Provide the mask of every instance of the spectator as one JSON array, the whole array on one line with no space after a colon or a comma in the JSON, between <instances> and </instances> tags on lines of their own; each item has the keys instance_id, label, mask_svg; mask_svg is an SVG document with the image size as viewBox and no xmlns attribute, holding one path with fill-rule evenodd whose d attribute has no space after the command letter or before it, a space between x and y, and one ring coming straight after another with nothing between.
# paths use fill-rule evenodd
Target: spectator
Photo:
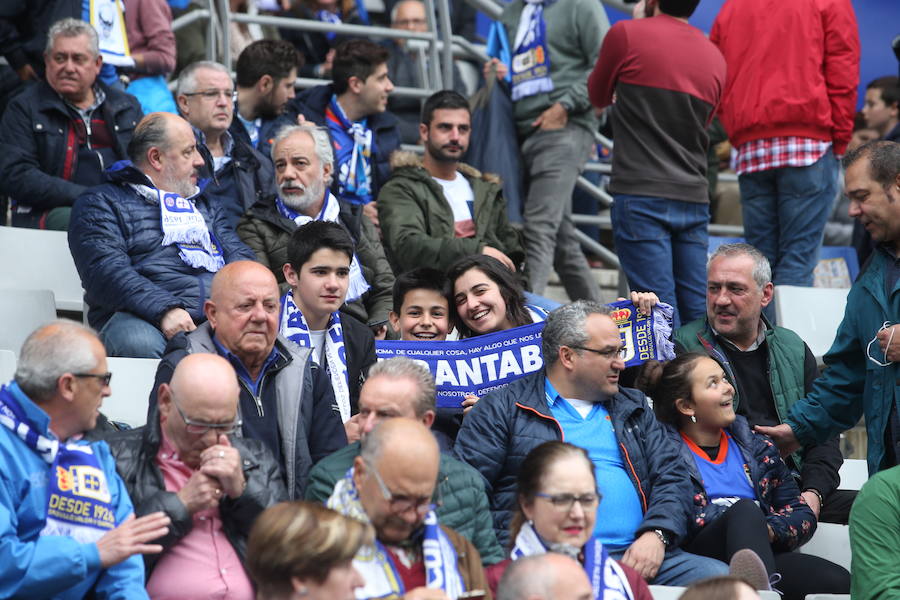
<instances>
[{"instance_id":1,"label":"spectator","mask_svg":"<svg viewBox=\"0 0 900 600\"><path fill-rule=\"evenodd\" d=\"M267 153L267 143L275 133L275 121L284 111L289 100L294 99L294 86L298 69L303 63L302 57L290 43L282 40L259 40L248 45L239 55L236 64L237 98L234 113L242 127L233 126L231 132L233 136L245 136L251 146Z\"/></svg>"},{"instance_id":2,"label":"spectator","mask_svg":"<svg viewBox=\"0 0 900 600\"><path fill-rule=\"evenodd\" d=\"M75 204L69 238L69 245L84 288L90 323L99 329L110 356L161 357L167 341L179 331L192 331L204 318L202 308L214 273L227 263L242 259L252 259L253 255L232 230L220 208L203 197L197 185L197 169L203 164L190 125L183 119L169 113L152 113L139 122L128 149L132 162L108 173L109 182L85 192Z\"/></svg>"},{"instance_id":3,"label":"spectator","mask_svg":"<svg viewBox=\"0 0 900 600\"><path fill-rule=\"evenodd\" d=\"M365 438L351 469L337 484L326 505L342 514L373 524L377 542L374 548L367 548L358 552L353 564L362 575L367 585L355 595L360 599L400 596L407 600L417 599L448 600L466 592L485 591L487 600L491 599L479 553L469 540L439 522L432 504L439 468L438 445L426 426L411 419L395 418L378 424Z\"/></svg>"},{"instance_id":4,"label":"spectator","mask_svg":"<svg viewBox=\"0 0 900 600\"><path fill-rule=\"evenodd\" d=\"M889 292L895 288L898 272L893 267L900 237L900 143L876 140L844 156L845 191L850 200L850 214L862 223L878 245L866 269L857 279L849 293L844 318L838 328L834 343L823 359L827 368L807 395L793 404L783 424L773 427L756 426L756 430L773 438L784 455L794 451L802 444L820 443L856 425L860 417L866 415L868 468L870 474L896 465L900 443L900 430L893 385L884 386L883 381L895 381L900 375L895 361L900 360L900 344L893 345L893 336L899 327L892 324L900 320L900 307Z\"/></svg>"},{"instance_id":5,"label":"spectator","mask_svg":"<svg viewBox=\"0 0 900 600\"><path fill-rule=\"evenodd\" d=\"M374 364L360 394L360 411L356 421L358 425L358 437L365 438L378 423L395 418L401 418L419 421L426 427L431 428L436 415L434 379L427 368L404 357L397 357ZM434 509L441 522L467 538L474 544L485 564L494 564L503 560L503 552L493 532L483 481L478 473L468 465L452 457L446 445L446 439L432 429L439 444L445 448L440 455L437 496L444 501ZM321 502L326 501L361 451L361 444L354 440L351 444L320 461L311 471L305 499Z\"/></svg>"},{"instance_id":6,"label":"spectator","mask_svg":"<svg viewBox=\"0 0 900 600\"><path fill-rule=\"evenodd\" d=\"M333 191L339 200L354 206L357 212L362 205L365 214L378 226L376 207L374 201L389 175L389 156L400 144L396 118L386 110L388 96L393 89L393 85L387 74L387 50L368 40L357 39L344 42L337 46L332 69L332 84L314 87L306 90L289 103L281 122L293 124L302 115L303 119L328 128L334 150L335 160Z\"/></svg>"},{"instance_id":7,"label":"spectator","mask_svg":"<svg viewBox=\"0 0 900 600\"><path fill-rule=\"evenodd\" d=\"M423 55L407 47L405 38L385 39L382 44L390 53L387 63L389 79L397 86L415 88L430 87L429 82L422 80L422 66L419 60ZM422 100L418 98L394 95L389 97L387 109L397 117L401 143L416 145L420 143L419 125L421 121ZM395 3L390 12L390 26L394 29L425 33L429 31L425 5L421 0L402 0ZM453 67L453 91L466 95L467 91L463 83L455 61ZM458 30L453 29L454 33L461 35Z\"/></svg>"},{"instance_id":8,"label":"spectator","mask_svg":"<svg viewBox=\"0 0 900 600\"><path fill-rule=\"evenodd\" d=\"M250 206L261 198L275 193L274 174L271 161L250 145L245 136L232 133L234 86L229 71L221 64L209 61L202 61L188 65L183 69L177 81L176 94L179 111L195 130L199 145L207 150L212 158L213 173L206 167L204 175L212 178L204 189L204 194L212 203L219 204L232 227L236 227L240 219Z\"/></svg>"},{"instance_id":9,"label":"spectator","mask_svg":"<svg viewBox=\"0 0 900 600\"><path fill-rule=\"evenodd\" d=\"M718 362L734 390L734 411L748 421L750 425L778 425L794 403L812 390L813 383L818 376L817 362L809 348L797 334L788 329L772 325L761 312L771 301L774 292L768 260L756 249L746 244L721 245L712 255L707 266L707 316L683 326L675 332L676 352L703 352ZM799 475L798 481L805 502L820 520L846 524L855 493L836 490L840 480L839 471L843 460L837 435L822 444L813 444L785 459L792 472Z\"/></svg>"},{"instance_id":10,"label":"spectator","mask_svg":"<svg viewBox=\"0 0 900 600\"><path fill-rule=\"evenodd\" d=\"M860 52L857 22L850 1L786 3L775 0L731 0L719 12L709 38L724 54L728 73L720 111L721 120L737 153L735 170L739 178L746 241L761 251L772 265L774 284L811 286L823 232L837 189L838 164L835 157L844 154L851 135L859 77ZM764 77L770 84L757 84Z\"/></svg>"},{"instance_id":11,"label":"spectator","mask_svg":"<svg viewBox=\"0 0 900 600\"><path fill-rule=\"evenodd\" d=\"M879 140L880 135L878 129L870 128L863 112L855 113L852 137L847 149L849 152L871 141Z\"/></svg>"},{"instance_id":12,"label":"spectator","mask_svg":"<svg viewBox=\"0 0 900 600\"><path fill-rule=\"evenodd\" d=\"M898 478L900 467L894 467L872 476L861 489L850 514L850 541L852 560L851 596L855 599L866 600L895 596L900 590L900 581L895 568L900 539L900 516L896 499L898 495Z\"/></svg>"},{"instance_id":13,"label":"spectator","mask_svg":"<svg viewBox=\"0 0 900 600\"><path fill-rule=\"evenodd\" d=\"M395 334L399 334L401 341L444 341L451 328L449 302L449 282L442 272L425 267L420 267L406 272L397 277L393 291L393 309L390 314L390 323Z\"/></svg>"},{"instance_id":14,"label":"spectator","mask_svg":"<svg viewBox=\"0 0 900 600\"><path fill-rule=\"evenodd\" d=\"M120 474L136 507L137 515L161 510L171 519L170 533L158 542L164 547L161 555L146 559L148 595L155 600L202 597L212 595L226 599L243 600L253 596L253 587L242 567L251 526L258 515L269 506L287 498L277 462L261 441L232 436L240 427L238 412L239 387L233 369L227 360L213 354L197 354L184 358L175 370L170 383L160 385L157 391L159 417L143 427L115 434L108 439Z\"/></svg>"},{"instance_id":15,"label":"spectator","mask_svg":"<svg viewBox=\"0 0 900 600\"><path fill-rule=\"evenodd\" d=\"M172 12L167 0L126 0L125 18L130 54L135 63L132 81L148 76L163 76L163 79L175 70L176 62L176 41L172 26Z\"/></svg>"},{"instance_id":16,"label":"spectator","mask_svg":"<svg viewBox=\"0 0 900 600\"><path fill-rule=\"evenodd\" d=\"M510 270L521 268L524 257L521 233L509 224L499 178L495 175L485 174L460 161L468 149L471 130L471 114L467 100L455 92L446 90L435 93L427 99L418 131L425 146L424 158L419 158L415 153L396 152L391 159L392 176L378 196L378 209L386 250L398 273L420 266L429 266L444 270L461 258L475 254L484 254L498 259Z\"/></svg>"},{"instance_id":17,"label":"spectator","mask_svg":"<svg viewBox=\"0 0 900 600\"><path fill-rule=\"evenodd\" d=\"M327 375L310 360L311 350L291 344L278 335L279 293L274 278L266 268L254 262L241 261L225 267L217 273L204 308L208 321L193 331L176 336L170 343L157 371L154 389L172 380L174 369L185 356L196 353L217 354L227 359L235 370L240 388L238 411L242 421L241 434L245 437L262 441L282 467L290 499L302 498L310 468L317 461L347 444ZM147 422L155 422L158 409L155 396L151 396Z\"/></svg>"},{"instance_id":18,"label":"spectator","mask_svg":"<svg viewBox=\"0 0 900 600\"><path fill-rule=\"evenodd\" d=\"M359 573L350 563L361 547L371 545L373 539L372 528L354 519L343 516L318 504L296 501L282 503L268 509L257 519L250 536L247 568L256 585L258 600L278 600L296 595L314 600L355 600L354 591L365 585Z\"/></svg>"},{"instance_id":19,"label":"spectator","mask_svg":"<svg viewBox=\"0 0 900 600\"><path fill-rule=\"evenodd\" d=\"M505 571L497 592L496 600L592 600L595 596L591 584L582 566L575 560L562 554L548 553L523 557L512 564Z\"/></svg>"},{"instance_id":20,"label":"spectator","mask_svg":"<svg viewBox=\"0 0 900 600\"><path fill-rule=\"evenodd\" d=\"M527 183L527 193L524 205L524 236L531 291L539 295L543 294L552 268L556 270L570 299L600 300L600 291L577 241L571 217L571 200L576 180L591 152L598 123L589 99L586 82L609 24L604 8L594 0L517 1L507 3L500 18L511 45L513 57L513 84L511 92ZM502 65L497 74L500 79L506 76L507 69Z\"/></svg>"},{"instance_id":21,"label":"spectator","mask_svg":"<svg viewBox=\"0 0 900 600\"><path fill-rule=\"evenodd\" d=\"M757 600L761 597L746 581L734 576L721 576L707 579L692 585L681 595L679 600Z\"/></svg>"},{"instance_id":22,"label":"spectator","mask_svg":"<svg viewBox=\"0 0 900 600\"><path fill-rule=\"evenodd\" d=\"M900 84L897 76L886 76L874 80L867 85L864 105L862 112L866 120L868 127L877 131L878 138L890 141L900 142Z\"/></svg>"},{"instance_id":23,"label":"spectator","mask_svg":"<svg viewBox=\"0 0 900 600\"><path fill-rule=\"evenodd\" d=\"M663 301L675 307L674 326L703 316L703 266L708 244L707 227L710 219L707 171L709 137L707 131L720 100L725 80L725 63L721 53L700 30L687 23L700 0L647 0L644 7L647 18L616 23L605 39L588 84L591 102L599 108L611 105L611 120L616 142L610 186L614 199L612 214L615 245L631 289L655 289Z\"/></svg>"},{"instance_id":24,"label":"spectator","mask_svg":"<svg viewBox=\"0 0 900 600\"><path fill-rule=\"evenodd\" d=\"M288 261L284 266L284 274L290 289L281 299L280 334L297 345L312 349L311 360L329 374L336 402L345 423L358 411L359 390L369 368L376 360L373 335L363 324L349 316L341 317L339 310L345 299L353 278L354 245L349 235L339 224L325 221L312 221L296 229L292 235L288 247Z\"/></svg>"},{"instance_id":25,"label":"spectator","mask_svg":"<svg viewBox=\"0 0 900 600\"><path fill-rule=\"evenodd\" d=\"M143 564L139 555L157 553L163 548L150 542L168 533L169 517L157 512L134 519L132 505L106 443L79 441L83 433L94 428L103 398L110 395L111 374L107 370L106 351L94 332L74 322L56 321L33 332L26 340L20 352L14 380L0 389L0 478L3 544L0 548L0 597L80 599L87 594L119 599L146 599Z\"/></svg>"},{"instance_id":26,"label":"spectator","mask_svg":"<svg viewBox=\"0 0 900 600\"><path fill-rule=\"evenodd\" d=\"M485 479L498 538L505 544L515 503L515 481L522 468L523 457L542 442L562 439L586 449L595 467L595 477L604 500L601 518L597 520L594 533L615 560L638 571L646 580L659 585L681 585L727 571L721 562L684 552L677 546L687 531L690 505L690 481L677 464L678 448L668 438L639 391L618 387L619 373L624 369L622 341L609 307L585 300L556 309L548 318L541 337L545 368L483 397L463 422L453 452L479 470Z\"/></svg>"},{"instance_id":27,"label":"spectator","mask_svg":"<svg viewBox=\"0 0 900 600\"><path fill-rule=\"evenodd\" d=\"M39 81L11 100L0 123L0 193L13 199L12 225L22 227L64 230L68 228L73 202L86 188L103 183L103 171L116 161L126 158L126 149L142 113L136 99L99 81L98 76L103 63L99 50L97 33L90 24L74 19L64 19L53 24L48 34L45 53L46 81Z\"/></svg>"},{"instance_id":28,"label":"spectator","mask_svg":"<svg viewBox=\"0 0 900 600\"><path fill-rule=\"evenodd\" d=\"M300 226L312 220L324 220L342 224L357 245L352 291L342 310L371 326L376 337L383 338L390 305L390 292L394 279L375 228L367 219L362 219L346 205L338 202L329 189L333 174L333 154L327 131L320 127L290 125L280 128L272 143L272 156L275 163L275 185L278 194L261 197L251 208L238 226L238 234L256 252L257 260L271 269L279 283L284 283L283 265L288 262L287 249L291 234Z\"/></svg>"},{"instance_id":29,"label":"spectator","mask_svg":"<svg viewBox=\"0 0 900 600\"><path fill-rule=\"evenodd\" d=\"M619 564L610 557L600 541L593 534L597 508L601 499L595 481L593 464L585 449L562 442L548 441L536 447L526 456L517 479L517 509L512 521L510 536L514 540L510 557L514 563L536 555L559 553L578 561L594 588L588 598L605 598L608 592L620 598L651 600L652 596L646 583L634 569Z\"/></svg>"},{"instance_id":30,"label":"spectator","mask_svg":"<svg viewBox=\"0 0 900 600\"><path fill-rule=\"evenodd\" d=\"M293 44L303 56L304 60L300 72L301 77L329 79L331 75L331 70L336 46L350 37L341 33L332 31L304 31L296 29L282 28L278 30L281 38ZM314 20L335 25L347 24L352 25L367 25L359 13L356 0L295 0L283 16L301 19Z\"/></svg>"}]
</instances>

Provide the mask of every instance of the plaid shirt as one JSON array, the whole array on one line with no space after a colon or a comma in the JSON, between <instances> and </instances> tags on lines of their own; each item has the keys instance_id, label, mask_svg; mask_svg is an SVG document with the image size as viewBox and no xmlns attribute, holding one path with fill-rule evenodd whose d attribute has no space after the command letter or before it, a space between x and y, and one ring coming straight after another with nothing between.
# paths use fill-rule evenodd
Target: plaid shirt
<instances>
[{"instance_id":1,"label":"plaid shirt","mask_svg":"<svg viewBox=\"0 0 900 600\"><path fill-rule=\"evenodd\" d=\"M786 136L755 140L745 143L738 148L735 160L735 171L738 175L784 167L804 167L814 164L826 153L831 146L831 142L795 136Z\"/></svg>"}]
</instances>

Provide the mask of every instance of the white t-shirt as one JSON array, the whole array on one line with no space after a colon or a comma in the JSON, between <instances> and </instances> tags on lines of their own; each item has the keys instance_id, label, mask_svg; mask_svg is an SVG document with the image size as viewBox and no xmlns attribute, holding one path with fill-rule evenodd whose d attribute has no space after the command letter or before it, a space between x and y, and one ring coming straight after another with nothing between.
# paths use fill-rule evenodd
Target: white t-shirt
<instances>
[{"instance_id":1,"label":"white t-shirt","mask_svg":"<svg viewBox=\"0 0 900 600\"><path fill-rule=\"evenodd\" d=\"M312 345L312 352L311 356L316 364L321 365L325 344L325 340L326 330L310 330L310 341Z\"/></svg>"},{"instance_id":2,"label":"white t-shirt","mask_svg":"<svg viewBox=\"0 0 900 600\"><path fill-rule=\"evenodd\" d=\"M582 419L586 418L595 405L596 403L577 399L566 398L566 401L581 415Z\"/></svg>"},{"instance_id":3,"label":"white t-shirt","mask_svg":"<svg viewBox=\"0 0 900 600\"><path fill-rule=\"evenodd\" d=\"M471 186L466 178L457 171L455 179L451 180L446 180L435 177L432 178L442 187L444 195L452 211L454 217L456 237L473 237L475 233L475 226L473 218L474 194Z\"/></svg>"}]
</instances>

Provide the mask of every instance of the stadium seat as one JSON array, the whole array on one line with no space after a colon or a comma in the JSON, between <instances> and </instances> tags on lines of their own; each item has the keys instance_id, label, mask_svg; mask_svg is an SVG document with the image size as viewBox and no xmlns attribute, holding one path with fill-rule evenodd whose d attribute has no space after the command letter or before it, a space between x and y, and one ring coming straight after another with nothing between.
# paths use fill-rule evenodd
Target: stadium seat
<instances>
[{"instance_id":1,"label":"stadium seat","mask_svg":"<svg viewBox=\"0 0 900 600\"><path fill-rule=\"evenodd\" d=\"M4 384L12 379L16 368L16 354L10 350L0 350L0 383Z\"/></svg>"},{"instance_id":2,"label":"stadium seat","mask_svg":"<svg viewBox=\"0 0 900 600\"><path fill-rule=\"evenodd\" d=\"M0 227L0 256L4 257L0 265L0 287L11 289L49 289L53 291L57 310L83 312L83 293L80 279L75 267L68 245L66 232L50 231L10 227Z\"/></svg>"},{"instance_id":3,"label":"stadium seat","mask_svg":"<svg viewBox=\"0 0 900 600\"><path fill-rule=\"evenodd\" d=\"M850 571L851 567L851 550L849 536L849 526L830 523L820 522L811 540L799 548L800 553L818 556L840 565Z\"/></svg>"},{"instance_id":4,"label":"stadium seat","mask_svg":"<svg viewBox=\"0 0 900 600\"><path fill-rule=\"evenodd\" d=\"M146 423L148 400L154 381L159 359L108 357L108 370L114 375L111 383L112 395L104 400L100 411L111 421L123 422L133 427L139 427Z\"/></svg>"},{"instance_id":5,"label":"stadium seat","mask_svg":"<svg viewBox=\"0 0 900 600\"><path fill-rule=\"evenodd\" d=\"M840 478L840 483L839 488L846 490L860 490L869 477L867 461L860 459L845 459L839 472Z\"/></svg>"},{"instance_id":6,"label":"stadium seat","mask_svg":"<svg viewBox=\"0 0 900 600\"><path fill-rule=\"evenodd\" d=\"M687 588L684 587L672 586L650 585L649 588L654 600L678 600ZM781 600L781 596L777 593L773 591L759 591L760 598L763 600Z\"/></svg>"},{"instance_id":7,"label":"stadium seat","mask_svg":"<svg viewBox=\"0 0 900 600\"><path fill-rule=\"evenodd\" d=\"M45 289L0 289L0 349L10 350L17 356L23 343L29 334L42 325L56 319L56 308L53 291ZM1 279L0 287L6 283Z\"/></svg>"},{"instance_id":8,"label":"stadium seat","mask_svg":"<svg viewBox=\"0 0 900 600\"><path fill-rule=\"evenodd\" d=\"M775 287L774 301L778 324L794 331L804 340L820 364L822 356L829 350L834 340L837 329L843 317L848 289L840 289L818 288L781 285Z\"/></svg>"},{"instance_id":9,"label":"stadium seat","mask_svg":"<svg viewBox=\"0 0 900 600\"><path fill-rule=\"evenodd\" d=\"M848 594L810 594L805 597L805 600L850 600L851 596Z\"/></svg>"}]
</instances>

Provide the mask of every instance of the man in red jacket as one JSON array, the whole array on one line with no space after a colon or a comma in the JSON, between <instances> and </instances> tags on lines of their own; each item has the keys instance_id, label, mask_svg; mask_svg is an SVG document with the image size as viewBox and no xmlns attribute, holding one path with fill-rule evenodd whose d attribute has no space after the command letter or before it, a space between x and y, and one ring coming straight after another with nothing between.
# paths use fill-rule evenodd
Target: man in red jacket
<instances>
[{"instance_id":1,"label":"man in red jacket","mask_svg":"<svg viewBox=\"0 0 900 600\"><path fill-rule=\"evenodd\" d=\"M727 79L720 111L721 120L737 153L735 170L739 176L746 241L762 251L773 266L773 283L811 286L825 224L837 191L838 159L845 152L851 136L859 79L859 35L851 0L727 0L713 26L709 39L721 49L727 63Z\"/></svg>"}]
</instances>

